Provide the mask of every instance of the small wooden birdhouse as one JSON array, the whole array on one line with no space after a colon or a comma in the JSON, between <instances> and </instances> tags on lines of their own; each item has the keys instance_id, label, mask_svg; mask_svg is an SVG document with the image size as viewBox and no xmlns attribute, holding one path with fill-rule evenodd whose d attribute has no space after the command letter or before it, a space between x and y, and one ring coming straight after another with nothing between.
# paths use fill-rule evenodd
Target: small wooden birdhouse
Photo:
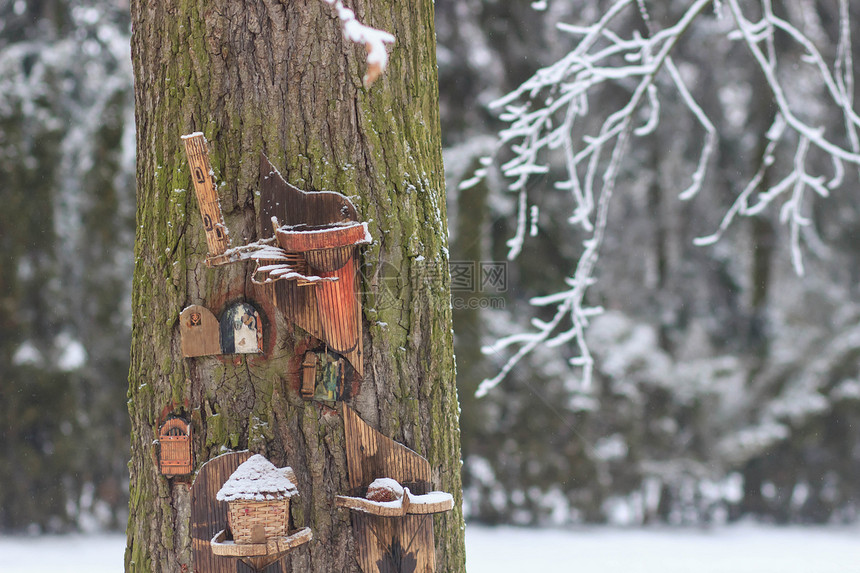
<instances>
[{"instance_id":1,"label":"small wooden birdhouse","mask_svg":"<svg viewBox=\"0 0 860 573\"><path fill-rule=\"evenodd\" d=\"M192 464L191 425L182 418L171 418L161 426L159 439L160 449L160 470L162 474L168 476L192 474Z\"/></svg>"},{"instance_id":2,"label":"small wooden birdhouse","mask_svg":"<svg viewBox=\"0 0 860 573\"><path fill-rule=\"evenodd\" d=\"M269 540L288 536L290 498L298 492L294 482L295 478L291 468L277 468L263 456L258 454L251 457L236 469L216 495L216 500L228 502L228 524L236 544L264 544Z\"/></svg>"}]
</instances>

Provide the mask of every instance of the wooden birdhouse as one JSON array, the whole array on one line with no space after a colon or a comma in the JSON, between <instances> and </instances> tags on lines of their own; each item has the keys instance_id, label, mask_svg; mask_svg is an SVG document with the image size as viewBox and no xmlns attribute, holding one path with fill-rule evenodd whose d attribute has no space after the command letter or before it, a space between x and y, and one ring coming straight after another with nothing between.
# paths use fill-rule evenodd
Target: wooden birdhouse
<instances>
[{"instance_id":1,"label":"wooden birdhouse","mask_svg":"<svg viewBox=\"0 0 860 573\"><path fill-rule=\"evenodd\" d=\"M390 439L368 425L354 410L344 404L343 411L346 455L351 496L336 495L335 505L351 510L358 564L364 573L378 573L384 571L433 573L435 569L435 545L432 514L452 510L454 497L447 492L430 491L431 467L427 460L409 448Z\"/></svg>"},{"instance_id":2,"label":"wooden birdhouse","mask_svg":"<svg viewBox=\"0 0 860 573\"><path fill-rule=\"evenodd\" d=\"M262 571L288 553L313 540L311 528L289 529L289 516L290 498L297 493L295 476L290 468L277 468L260 455L252 455L247 452L232 452L210 460L201 467L192 486L192 509L191 513L193 537L192 548L196 571L211 573L223 573L248 570L223 559L231 558L239 559L256 571ZM223 526L225 520L229 527Z\"/></svg>"},{"instance_id":3,"label":"wooden birdhouse","mask_svg":"<svg viewBox=\"0 0 860 573\"><path fill-rule=\"evenodd\" d=\"M160 452L159 464L161 473L166 476L185 475L192 473L192 458L191 425L182 418L171 418L161 426L159 438Z\"/></svg>"},{"instance_id":4,"label":"wooden birdhouse","mask_svg":"<svg viewBox=\"0 0 860 573\"><path fill-rule=\"evenodd\" d=\"M358 246L372 242L367 223L358 221L357 209L347 196L333 191L304 191L289 184L262 153L260 168L260 221L272 221L272 229L263 224L261 240L229 249L229 239L211 179L205 139L201 132L183 136L206 234L209 253L206 264L211 267L251 260L256 261L256 267L251 277L252 283L262 287L275 306L294 323L344 357L359 376L363 376L361 299L356 288L358 273ZM222 319L222 352L227 353L257 352L238 345L232 346L224 338L224 324Z\"/></svg>"},{"instance_id":5,"label":"wooden birdhouse","mask_svg":"<svg viewBox=\"0 0 860 573\"><path fill-rule=\"evenodd\" d=\"M236 544L265 544L268 540L288 536L290 498L298 492L294 482L295 477L291 468L277 468L260 454L253 456L237 468L216 495L217 501L226 501L229 507L228 524Z\"/></svg>"}]
</instances>

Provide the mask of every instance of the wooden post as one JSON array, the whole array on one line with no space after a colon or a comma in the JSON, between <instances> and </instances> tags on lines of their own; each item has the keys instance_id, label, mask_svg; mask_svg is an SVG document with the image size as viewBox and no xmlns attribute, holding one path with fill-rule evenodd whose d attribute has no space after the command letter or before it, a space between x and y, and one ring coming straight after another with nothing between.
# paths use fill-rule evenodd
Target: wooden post
<instances>
[{"instance_id":1,"label":"wooden post","mask_svg":"<svg viewBox=\"0 0 860 573\"><path fill-rule=\"evenodd\" d=\"M212 173L205 136L200 131L191 134L182 136L192 175L192 179L202 218L210 257L223 254L230 246L229 232L224 222L217 191L212 177Z\"/></svg>"}]
</instances>

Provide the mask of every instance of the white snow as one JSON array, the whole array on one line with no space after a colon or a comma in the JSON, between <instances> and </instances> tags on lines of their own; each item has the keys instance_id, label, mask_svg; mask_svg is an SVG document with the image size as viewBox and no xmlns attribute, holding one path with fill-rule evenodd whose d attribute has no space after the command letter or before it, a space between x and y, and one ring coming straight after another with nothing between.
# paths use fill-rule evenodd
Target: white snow
<instances>
[{"instance_id":1,"label":"white snow","mask_svg":"<svg viewBox=\"0 0 860 573\"><path fill-rule=\"evenodd\" d=\"M372 513L371 507L386 508L402 508L403 502L402 497L392 501L375 501L360 497L350 498L351 499L361 500L362 504L356 507L350 507L351 510L367 513Z\"/></svg>"},{"instance_id":2,"label":"white snow","mask_svg":"<svg viewBox=\"0 0 860 573\"><path fill-rule=\"evenodd\" d=\"M259 454L255 454L237 468L216 495L216 499L220 501L251 500L269 500L287 498L297 493L297 488L287 476L293 471L289 468L277 468L263 456Z\"/></svg>"},{"instance_id":3,"label":"white snow","mask_svg":"<svg viewBox=\"0 0 860 573\"><path fill-rule=\"evenodd\" d=\"M368 486L368 496L374 491L381 490L388 490L393 494L395 498L400 499L403 497L404 489L395 479L384 477L386 478L377 478Z\"/></svg>"},{"instance_id":4,"label":"white snow","mask_svg":"<svg viewBox=\"0 0 860 573\"><path fill-rule=\"evenodd\" d=\"M378 73L384 72L388 61L388 56L384 44L395 42L395 37L389 33L363 24L357 20L353 11L345 7L340 0L325 0L325 2L333 6L338 17L341 21L344 36L353 42L365 45L367 52L367 62L369 66L378 66ZM374 80L369 69L364 78L364 83L368 87Z\"/></svg>"},{"instance_id":5,"label":"white snow","mask_svg":"<svg viewBox=\"0 0 860 573\"><path fill-rule=\"evenodd\" d=\"M24 365L38 365L42 364L44 360L41 353L31 341L24 341L18 348L14 354L12 360L13 365L19 366Z\"/></svg>"},{"instance_id":6,"label":"white snow","mask_svg":"<svg viewBox=\"0 0 860 573\"><path fill-rule=\"evenodd\" d=\"M367 222L362 222L349 221L345 222L339 222L327 224L319 228L306 228L305 224L295 225L285 225L278 227L281 232L288 232L292 234L313 235L327 233L335 229L341 229L350 228L358 226L362 226L364 231L364 238L353 244L363 244L372 242L372 237L369 232Z\"/></svg>"},{"instance_id":7,"label":"white snow","mask_svg":"<svg viewBox=\"0 0 860 573\"><path fill-rule=\"evenodd\" d=\"M860 530L855 526L849 528L799 527L773 527L758 525L739 525L732 527L704 530L662 528L645 530L591 528L579 530L552 530L478 527L469 525L466 530L467 566L469 573L505 573L519 571L540 571L592 573L844 573L857 570L860 553Z\"/></svg>"},{"instance_id":8,"label":"white snow","mask_svg":"<svg viewBox=\"0 0 860 573\"><path fill-rule=\"evenodd\" d=\"M710 530L660 528L642 530L636 529L587 528L573 530L533 529L468 525L466 529L467 573L520 573L526 571L597 573L846 573L856 571L860 557L860 526L842 527L783 527L744 524ZM0 570L4 573L45 573L59 571L66 573L117 573L122 571L126 536L119 534L91 536L44 536L38 537L0 536Z\"/></svg>"},{"instance_id":9,"label":"white snow","mask_svg":"<svg viewBox=\"0 0 860 573\"><path fill-rule=\"evenodd\" d=\"M450 501L453 502L453 496L449 493L441 491L432 491L426 494L419 495L413 494L407 490L409 497L409 501L411 505L425 505L441 503Z\"/></svg>"},{"instance_id":10,"label":"white snow","mask_svg":"<svg viewBox=\"0 0 860 573\"><path fill-rule=\"evenodd\" d=\"M124 535L118 534L86 536L82 535L25 537L19 536L0 536L0 570L4 573L45 573L57 571L68 573L120 573L123 569L124 555L126 540Z\"/></svg>"},{"instance_id":11,"label":"white snow","mask_svg":"<svg viewBox=\"0 0 860 573\"><path fill-rule=\"evenodd\" d=\"M76 370L84 365L87 361L87 354L84 345L67 333L61 333L55 340L55 344L59 351L59 355L56 362L58 369L65 372L70 372Z\"/></svg>"}]
</instances>

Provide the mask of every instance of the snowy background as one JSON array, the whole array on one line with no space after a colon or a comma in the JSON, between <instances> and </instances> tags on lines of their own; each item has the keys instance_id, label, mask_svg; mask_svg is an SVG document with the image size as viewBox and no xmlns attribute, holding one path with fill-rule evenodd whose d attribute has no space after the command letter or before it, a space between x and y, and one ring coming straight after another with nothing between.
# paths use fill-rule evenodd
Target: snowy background
<instances>
[{"instance_id":1,"label":"snowy background","mask_svg":"<svg viewBox=\"0 0 860 573\"><path fill-rule=\"evenodd\" d=\"M468 526L466 532L468 573L510 573L526 571L541 571L591 573L692 573L844 573L855 570L860 556L860 528L770 528L759 526L742 525L708 531L690 529L620 530L615 529L539 530L506 527L496 528ZM19 538L0 537L0 569L5 573L38 573L61 570L67 573L115 573L122 570L125 537L117 534L113 535Z\"/></svg>"},{"instance_id":2,"label":"snowy background","mask_svg":"<svg viewBox=\"0 0 860 573\"><path fill-rule=\"evenodd\" d=\"M516 151L497 137L527 110L551 107L569 79L560 71L558 84L516 94L509 110L489 105L573 53L583 34L613 2L602 0L527 1L437 0L438 63L451 237L452 284L462 428L466 512L471 524L564 527L545 531L468 527L470 571L514 565L522 549L546 557L548 570L690 571L688 560L697 558L696 571L847 571L859 557L856 524L860 515L860 208L857 163L837 161L814 145L822 132L849 155L857 153L854 75L860 55L852 30L860 20L860 3L841 0L746 2L740 27L731 0L710 3L692 20L671 55L679 75L661 72L633 119L639 127L614 174L616 184L592 284L578 305L604 311L591 317L583 339L563 336L576 324L563 316L554 345L538 344L484 398L474 396L483 380L496 378L518 347L496 342L536 332L552 322L592 232L571 223L579 209L563 148L539 150L532 176L517 190L503 172ZM0 0L0 301L0 572L14 571L32 555L117 570L124 542L104 533L122 531L126 523L128 435L126 400L134 206L134 131L127 3L122 0ZM642 76L636 65L668 30L698 2L630 2L595 49L622 45L631 51L600 64L626 70L597 85L576 125L584 136L596 134L608 114L628 103ZM770 207L733 223L713 246L693 242L714 232L757 176ZM785 103L802 123L823 128L807 137L786 125L784 110L773 103L773 81L785 87ZM698 194L685 202L678 198L696 178L711 123L717 135ZM755 34L776 72L767 78L740 32ZM582 343L586 343L594 367L587 385L582 369ZM808 193L785 193L799 170ZM96 537L8 537L83 531ZM559 117L547 113L541 125L559 127ZM522 253L509 261L512 244ZM805 274L796 274L799 253Z\"/></svg>"}]
</instances>

